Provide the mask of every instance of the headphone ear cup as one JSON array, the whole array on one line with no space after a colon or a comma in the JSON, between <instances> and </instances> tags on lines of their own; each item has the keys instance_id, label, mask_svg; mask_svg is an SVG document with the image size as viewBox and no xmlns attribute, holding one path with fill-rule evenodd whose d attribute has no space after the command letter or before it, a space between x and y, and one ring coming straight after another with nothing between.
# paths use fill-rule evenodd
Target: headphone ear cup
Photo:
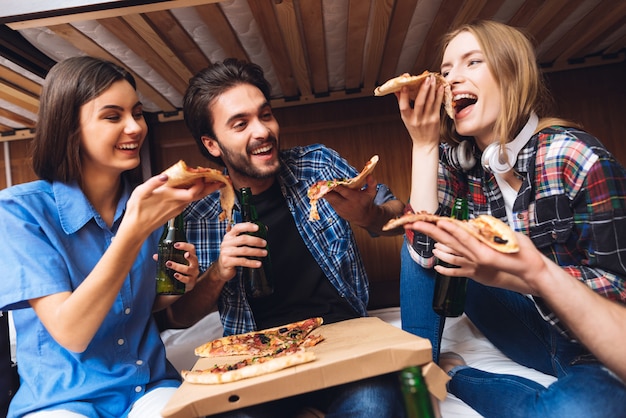
<instances>
[{"instance_id":1,"label":"headphone ear cup","mask_svg":"<svg viewBox=\"0 0 626 418\"><path fill-rule=\"evenodd\" d=\"M470 141L465 140L458 145L456 149L456 154L459 165L464 171L468 171L474 167L476 163L476 159L473 152L473 147Z\"/></svg>"},{"instance_id":2,"label":"headphone ear cup","mask_svg":"<svg viewBox=\"0 0 626 418\"><path fill-rule=\"evenodd\" d=\"M510 142L503 145L498 141L495 142L486 147L481 157L481 163L485 171L497 174L503 174L513 169L519 153L532 137L534 132L538 125L539 120L537 115L532 111L528 120L523 128L517 136Z\"/></svg>"},{"instance_id":3,"label":"headphone ear cup","mask_svg":"<svg viewBox=\"0 0 626 418\"><path fill-rule=\"evenodd\" d=\"M508 147L502 147L499 142L494 142L485 148L482 154L481 163L484 169L488 172L502 174L511 170L513 166L509 158L509 151Z\"/></svg>"}]
</instances>

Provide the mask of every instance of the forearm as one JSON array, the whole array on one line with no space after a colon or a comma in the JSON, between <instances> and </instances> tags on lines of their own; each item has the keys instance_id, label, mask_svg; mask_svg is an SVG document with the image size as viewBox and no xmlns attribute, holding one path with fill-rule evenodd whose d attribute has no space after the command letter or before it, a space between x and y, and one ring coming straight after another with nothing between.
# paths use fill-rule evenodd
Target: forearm
<instances>
[{"instance_id":1,"label":"forearm","mask_svg":"<svg viewBox=\"0 0 626 418\"><path fill-rule=\"evenodd\" d=\"M483 276L483 278L476 278L476 281L492 287L495 287L509 290L526 295L537 295L537 293L526 281L515 275L507 273L503 271L498 271L496 272L490 272L487 276Z\"/></svg>"},{"instance_id":2,"label":"forearm","mask_svg":"<svg viewBox=\"0 0 626 418\"><path fill-rule=\"evenodd\" d=\"M626 363L623 359L623 348L626 343L626 307L615 302L609 300L595 292L554 263L547 261L549 273L536 282L537 291L558 317L597 358L624 381L626 381Z\"/></svg>"},{"instance_id":3,"label":"forearm","mask_svg":"<svg viewBox=\"0 0 626 418\"><path fill-rule=\"evenodd\" d=\"M389 231L382 231L382 227L391 219L399 216L402 214L405 204L399 200L393 199L395 200L390 200L380 205L372 205L368 215L370 215L363 225L359 225L366 229L369 232L376 235L392 236L404 233L404 228L399 228Z\"/></svg>"},{"instance_id":4,"label":"forearm","mask_svg":"<svg viewBox=\"0 0 626 418\"><path fill-rule=\"evenodd\" d=\"M438 145L414 145L412 150L411 186L410 199L411 206L415 212L424 211L431 213L435 213L439 206L437 190L439 155L439 149Z\"/></svg>"},{"instance_id":5,"label":"forearm","mask_svg":"<svg viewBox=\"0 0 626 418\"><path fill-rule=\"evenodd\" d=\"M94 268L79 286L72 292L66 292L32 300L31 304L46 328L59 344L74 352L81 352L85 350L100 327L106 316L109 312L139 252L145 238L135 233L134 229L121 227L115 239Z\"/></svg>"}]
</instances>

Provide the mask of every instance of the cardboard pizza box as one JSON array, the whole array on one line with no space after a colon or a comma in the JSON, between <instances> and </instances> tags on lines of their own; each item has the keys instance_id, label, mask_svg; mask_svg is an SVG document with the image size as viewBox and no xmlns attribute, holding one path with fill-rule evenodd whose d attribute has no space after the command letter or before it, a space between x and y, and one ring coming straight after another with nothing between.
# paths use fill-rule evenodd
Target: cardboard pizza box
<instances>
[{"instance_id":1,"label":"cardboard pizza box","mask_svg":"<svg viewBox=\"0 0 626 418\"><path fill-rule=\"evenodd\" d=\"M161 413L165 418L201 417L312 391L395 371L414 365L422 365L429 390L439 399L445 399L448 376L432 362L430 342L426 339L418 337L374 317L366 317L321 326L312 333L324 335L325 340L316 346L308 349L316 354L315 361L282 370L266 375L225 384L207 385L183 383ZM217 364L232 363L240 357L222 358L200 358L193 369L205 369Z\"/></svg>"}]
</instances>

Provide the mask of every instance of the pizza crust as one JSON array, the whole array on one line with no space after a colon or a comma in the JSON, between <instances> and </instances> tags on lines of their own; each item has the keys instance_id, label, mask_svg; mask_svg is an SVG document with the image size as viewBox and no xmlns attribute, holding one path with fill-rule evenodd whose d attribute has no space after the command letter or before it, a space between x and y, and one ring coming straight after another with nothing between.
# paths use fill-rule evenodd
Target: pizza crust
<instances>
[{"instance_id":1,"label":"pizza crust","mask_svg":"<svg viewBox=\"0 0 626 418\"><path fill-rule=\"evenodd\" d=\"M234 208L235 198L234 190L230 178L219 170L201 167L192 168L188 166L183 160L179 160L178 162L162 172L168 176L168 180L166 184L171 187L178 187L182 188L189 187L193 184L196 179L202 178L206 181L223 183L223 187L219 188L220 194L220 203L223 211L219 216L219 220L227 220L229 224L233 223L232 213Z\"/></svg>"},{"instance_id":2,"label":"pizza crust","mask_svg":"<svg viewBox=\"0 0 626 418\"><path fill-rule=\"evenodd\" d=\"M409 90L409 98L414 101L422 84L430 75L434 76L438 86L444 85L444 102L443 104L447 114L452 119L454 119L454 109L451 89L449 84L441 74L425 70L422 74L415 76L404 74L390 79L381 85L375 88L374 93L375 96L382 96L400 91L404 86L408 86Z\"/></svg>"},{"instance_id":3,"label":"pizza crust","mask_svg":"<svg viewBox=\"0 0 626 418\"><path fill-rule=\"evenodd\" d=\"M294 353L278 357L264 357L251 359L251 364L242 367L238 369L221 372L212 372L211 369L190 371L186 370L181 371L181 375L186 382L197 384L219 384L228 383L259 376L271 373L301 364L307 363L315 360L315 354L302 349Z\"/></svg>"},{"instance_id":4,"label":"pizza crust","mask_svg":"<svg viewBox=\"0 0 626 418\"><path fill-rule=\"evenodd\" d=\"M404 224L413 223L419 221L423 221L431 223L435 223L443 217L425 212L421 212L415 213L410 212L403 215L397 218L394 218L388 221L382 228L383 231L387 231L406 225Z\"/></svg>"},{"instance_id":5,"label":"pizza crust","mask_svg":"<svg viewBox=\"0 0 626 418\"><path fill-rule=\"evenodd\" d=\"M345 184L345 186L351 189L359 189L365 185L368 174L369 175L372 173L379 160L379 156L374 154L366 164L362 170L357 176L353 178L348 180Z\"/></svg>"}]
</instances>

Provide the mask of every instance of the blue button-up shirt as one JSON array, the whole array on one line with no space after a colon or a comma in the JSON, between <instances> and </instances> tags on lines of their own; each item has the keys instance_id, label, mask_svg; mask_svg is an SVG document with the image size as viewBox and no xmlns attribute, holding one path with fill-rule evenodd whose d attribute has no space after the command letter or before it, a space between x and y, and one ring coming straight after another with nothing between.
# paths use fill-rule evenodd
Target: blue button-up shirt
<instances>
[{"instance_id":1,"label":"blue button-up shirt","mask_svg":"<svg viewBox=\"0 0 626 418\"><path fill-rule=\"evenodd\" d=\"M321 220L309 221L310 202L307 196L308 188L318 181L324 180L353 178L359 172L335 151L319 144L280 151L281 168L278 179L282 192L301 236L312 255L332 284L353 309L363 316L367 316L368 290L368 278L349 223L338 215L326 200L322 199L317 203ZM188 240L195 245L201 271L206 270L212 262L218 259L221 241L226 232L227 222L218 220L218 215L222 211L219 201L219 193L215 192L202 200L192 203L184 212ZM235 278L226 283L219 297L218 304L225 335L251 331L257 328L246 297L240 268ZM386 186L379 184L375 203L380 204L395 198ZM241 221L241 212L235 212L235 221Z\"/></svg>"},{"instance_id":2,"label":"blue button-up shirt","mask_svg":"<svg viewBox=\"0 0 626 418\"><path fill-rule=\"evenodd\" d=\"M122 417L127 415L132 403L148 391L158 386L174 387L180 385L176 371L166 360L165 351L151 313L155 295L155 281L156 263L151 259L157 248L160 231L155 231L144 244L110 311L87 349L81 353L69 352L53 339L28 303L29 299L75 290L92 270L111 243L119 226L130 192L128 186L118 204L113 225L110 229L77 186L54 182L37 181L0 190L0 235L6 239L0 250L0 269L4 276L0 283L0 309L13 309L17 343L16 355L21 384L10 406L9 416L21 416L26 413L44 409L66 409L91 417Z\"/></svg>"}]
</instances>

